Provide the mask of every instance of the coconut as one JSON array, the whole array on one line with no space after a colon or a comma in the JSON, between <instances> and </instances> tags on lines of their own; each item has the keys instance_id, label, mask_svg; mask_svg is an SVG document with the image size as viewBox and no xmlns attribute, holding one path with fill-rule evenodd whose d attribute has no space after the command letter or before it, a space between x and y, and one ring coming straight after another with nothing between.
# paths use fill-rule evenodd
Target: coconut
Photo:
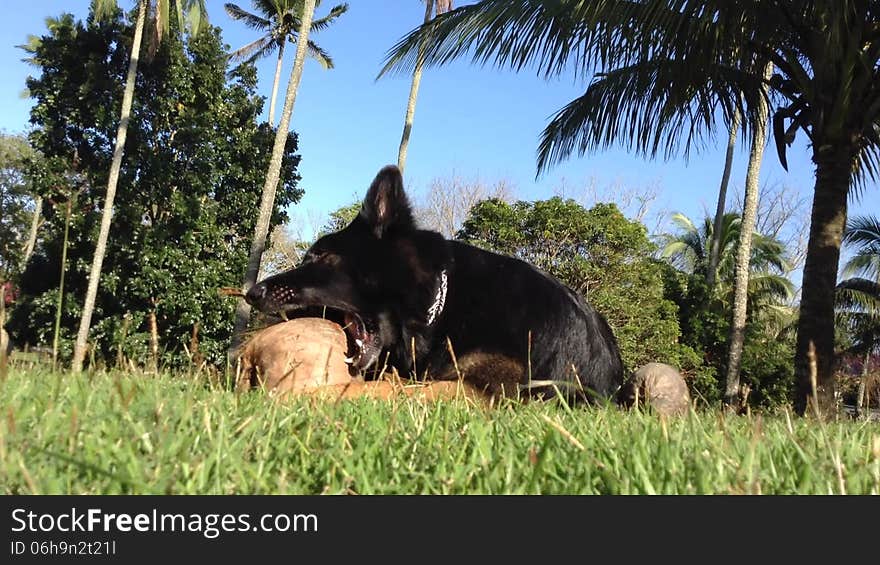
<instances>
[{"instance_id":1,"label":"coconut","mask_svg":"<svg viewBox=\"0 0 880 565\"><path fill-rule=\"evenodd\" d=\"M622 387L618 398L623 405L628 406L643 404L649 406L658 413L665 416L676 416L685 414L688 410L690 405L690 397L687 385L680 373L672 366L661 363L649 363L637 369Z\"/></svg>"},{"instance_id":2,"label":"coconut","mask_svg":"<svg viewBox=\"0 0 880 565\"><path fill-rule=\"evenodd\" d=\"M299 318L269 326L253 334L244 345L240 357L240 374L237 385L240 390L260 386L273 395L300 394L323 386L346 384L352 380L345 358L348 346L346 336L342 328L334 322L320 318Z\"/></svg>"}]
</instances>

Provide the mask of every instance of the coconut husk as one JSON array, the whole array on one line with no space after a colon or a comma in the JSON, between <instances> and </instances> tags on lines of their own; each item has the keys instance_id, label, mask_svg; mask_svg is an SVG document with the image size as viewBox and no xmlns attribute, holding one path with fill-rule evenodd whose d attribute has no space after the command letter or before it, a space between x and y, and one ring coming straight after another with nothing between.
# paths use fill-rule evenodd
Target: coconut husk
<instances>
[{"instance_id":1,"label":"coconut husk","mask_svg":"<svg viewBox=\"0 0 880 565\"><path fill-rule=\"evenodd\" d=\"M672 366L661 363L649 363L637 369L622 387L619 398L622 405L629 406L647 406L663 416L678 416L686 414L690 406L690 397L687 385L680 373Z\"/></svg>"},{"instance_id":2,"label":"coconut husk","mask_svg":"<svg viewBox=\"0 0 880 565\"><path fill-rule=\"evenodd\" d=\"M236 386L239 390L259 387L274 395L299 394L317 387L349 383L352 378L345 360L347 345L345 333L339 325L329 320L318 318L299 318L269 326L252 334L244 345L240 357L240 371Z\"/></svg>"}]
</instances>

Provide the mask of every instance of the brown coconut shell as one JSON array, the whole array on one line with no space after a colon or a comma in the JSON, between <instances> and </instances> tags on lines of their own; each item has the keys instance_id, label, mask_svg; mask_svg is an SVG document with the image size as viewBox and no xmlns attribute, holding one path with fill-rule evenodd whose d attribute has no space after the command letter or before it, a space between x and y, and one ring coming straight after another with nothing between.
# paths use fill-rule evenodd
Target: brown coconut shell
<instances>
[{"instance_id":1,"label":"brown coconut shell","mask_svg":"<svg viewBox=\"0 0 880 565\"><path fill-rule=\"evenodd\" d=\"M347 349L347 340L344 332L338 324L329 320L318 318L299 318L267 327L253 334L244 345L240 357L240 374L237 384L239 389L259 387L274 395L301 394L319 387L346 384L352 380L348 366L344 361Z\"/></svg>"},{"instance_id":2,"label":"brown coconut shell","mask_svg":"<svg viewBox=\"0 0 880 565\"><path fill-rule=\"evenodd\" d=\"M648 406L659 414L666 416L678 416L686 414L690 406L690 396L686 382L679 372L672 366L661 363L649 363L637 369L622 387L619 398L622 404L626 406Z\"/></svg>"}]
</instances>

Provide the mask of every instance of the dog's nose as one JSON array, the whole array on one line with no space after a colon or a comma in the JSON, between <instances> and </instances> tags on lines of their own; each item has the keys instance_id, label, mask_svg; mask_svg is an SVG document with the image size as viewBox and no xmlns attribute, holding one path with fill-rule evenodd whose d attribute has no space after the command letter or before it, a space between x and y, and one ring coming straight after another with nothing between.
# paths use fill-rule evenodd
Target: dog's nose
<instances>
[{"instance_id":1,"label":"dog's nose","mask_svg":"<svg viewBox=\"0 0 880 565\"><path fill-rule=\"evenodd\" d=\"M268 293L268 288L266 284L262 283L258 283L251 287L249 291L245 294L245 299L247 303L253 306L257 306L264 300Z\"/></svg>"}]
</instances>

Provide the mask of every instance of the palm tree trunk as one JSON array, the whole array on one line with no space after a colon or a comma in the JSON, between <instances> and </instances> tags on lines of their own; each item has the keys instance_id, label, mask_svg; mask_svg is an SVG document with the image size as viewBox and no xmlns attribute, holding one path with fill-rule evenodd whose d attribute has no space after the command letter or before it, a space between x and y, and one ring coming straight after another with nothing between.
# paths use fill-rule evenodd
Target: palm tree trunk
<instances>
[{"instance_id":1,"label":"palm tree trunk","mask_svg":"<svg viewBox=\"0 0 880 565\"><path fill-rule=\"evenodd\" d=\"M93 312L112 217L114 200L119 177L133 98L141 42L146 18L147 0L138 0L138 12L121 110L121 115L115 143L113 159L110 171L98 239L95 250L81 319L76 341L72 365L72 371L77 372L81 371L85 356L89 329Z\"/></svg>"},{"instance_id":2,"label":"palm tree trunk","mask_svg":"<svg viewBox=\"0 0 880 565\"><path fill-rule=\"evenodd\" d=\"M860 417L867 412L863 408L864 404L866 385L869 373L869 366L874 344L873 339L868 338L868 346L865 353L857 391L855 411L857 417Z\"/></svg>"},{"instance_id":3,"label":"palm tree trunk","mask_svg":"<svg viewBox=\"0 0 880 565\"><path fill-rule=\"evenodd\" d=\"M283 56L287 40L285 36L278 49L278 55L270 103L268 118L270 126L274 126L274 120L276 103L278 90L282 68Z\"/></svg>"},{"instance_id":4,"label":"palm tree trunk","mask_svg":"<svg viewBox=\"0 0 880 565\"><path fill-rule=\"evenodd\" d=\"M67 259L69 228L71 219L73 200L73 194L68 200L66 208L65 225L63 235L63 241L61 265L61 270L59 279L58 296L56 308L56 315L54 329L52 355L52 363L53 371L57 370L57 359L60 331L60 326L62 314L64 297L64 287L67 263Z\"/></svg>"},{"instance_id":5,"label":"palm tree trunk","mask_svg":"<svg viewBox=\"0 0 880 565\"><path fill-rule=\"evenodd\" d=\"M847 216L847 200L857 156L856 148L846 143L823 143L819 136L813 143L813 160L816 165L816 179L812 209L810 231L804 268L795 357L795 370L796 386L795 409L798 414L804 415L813 392L809 355L810 344L814 345L816 360L816 394L820 418L830 416L834 409L834 303L841 243Z\"/></svg>"},{"instance_id":6,"label":"palm tree trunk","mask_svg":"<svg viewBox=\"0 0 880 565\"><path fill-rule=\"evenodd\" d=\"M120 338L117 345L117 352L116 367L121 370L125 365L125 344L131 318L128 312L123 317L122 321Z\"/></svg>"},{"instance_id":7,"label":"palm tree trunk","mask_svg":"<svg viewBox=\"0 0 880 565\"><path fill-rule=\"evenodd\" d=\"M35 248L35 244L40 221L43 201L41 197L37 197L33 214L28 238L23 251L22 265L21 266L23 270Z\"/></svg>"},{"instance_id":8,"label":"palm tree trunk","mask_svg":"<svg viewBox=\"0 0 880 565\"><path fill-rule=\"evenodd\" d=\"M707 285L710 290L714 287L719 262L723 220L725 209L728 187L730 179L740 117L739 112L735 111L730 130L725 162L719 192L718 200L713 225L712 239L710 245L710 254L707 275Z\"/></svg>"},{"instance_id":9,"label":"palm tree trunk","mask_svg":"<svg viewBox=\"0 0 880 565\"><path fill-rule=\"evenodd\" d=\"M413 73L404 126L398 154L398 168L403 172L405 165L409 141L412 128L417 97L422 74L424 54L426 47L423 43L419 48L418 56ZM425 0L426 8L424 18L425 25L431 21L433 10L434 0Z\"/></svg>"},{"instance_id":10,"label":"palm tree trunk","mask_svg":"<svg viewBox=\"0 0 880 565\"><path fill-rule=\"evenodd\" d=\"M276 132L273 148L263 189L260 207L243 287L244 294L255 284L259 271L262 255L265 248L274 202L277 185L279 180L283 154L288 136L290 120L294 106L307 52L308 38L315 7L315 0L305 0L299 29L296 54L288 86L280 123ZM228 357L232 360L240 344L250 316L250 306L240 298L236 311L234 330Z\"/></svg>"},{"instance_id":11,"label":"palm tree trunk","mask_svg":"<svg viewBox=\"0 0 880 565\"><path fill-rule=\"evenodd\" d=\"M5 305L6 300L5 296L6 284L0 284L0 384L6 381L8 371L7 366L8 361L7 356L10 349L10 338L4 327L6 318Z\"/></svg>"},{"instance_id":12,"label":"palm tree trunk","mask_svg":"<svg viewBox=\"0 0 880 565\"><path fill-rule=\"evenodd\" d=\"M725 388L724 403L730 406L738 401L740 388L740 372L746 325L752 236L755 229L759 190L759 177L766 139L766 129L769 113L765 86L764 93L759 104L757 122L753 132L746 180L744 202L735 267L733 311ZM764 70L764 79L768 82L772 75L773 65L768 62Z\"/></svg>"},{"instance_id":13,"label":"palm tree trunk","mask_svg":"<svg viewBox=\"0 0 880 565\"><path fill-rule=\"evenodd\" d=\"M149 342L150 346L150 350L149 371L153 374L158 374L159 341L158 332L157 311L157 301L153 298L153 307L148 314L148 322L150 338Z\"/></svg>"}]
</instances>

